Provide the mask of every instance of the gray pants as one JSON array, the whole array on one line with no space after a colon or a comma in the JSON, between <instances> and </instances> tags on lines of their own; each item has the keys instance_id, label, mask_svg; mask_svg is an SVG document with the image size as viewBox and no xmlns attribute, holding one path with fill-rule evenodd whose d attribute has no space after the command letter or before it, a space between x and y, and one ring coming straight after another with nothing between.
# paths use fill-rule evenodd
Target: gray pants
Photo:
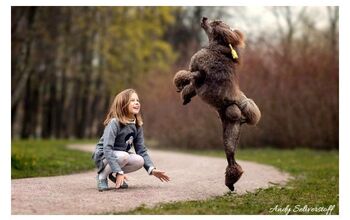
<instances>
[{"instance_id":1,"label":"gray pants","mask_svg":"<svg viewBox=\"0 0 350 220\"><path fill-rule=\"evenodd\" d=\"M138 170L143 167L144 163L144 159L139 155L133 153L129 153L124 151L113 151L117 158L117 161L124 173L129 173ZM105 166L105 167L99 176L99 179L105 179L112 171L110 165L108 164L106 159L104 159L103 162Z\"/></svg>"}]
</instances>

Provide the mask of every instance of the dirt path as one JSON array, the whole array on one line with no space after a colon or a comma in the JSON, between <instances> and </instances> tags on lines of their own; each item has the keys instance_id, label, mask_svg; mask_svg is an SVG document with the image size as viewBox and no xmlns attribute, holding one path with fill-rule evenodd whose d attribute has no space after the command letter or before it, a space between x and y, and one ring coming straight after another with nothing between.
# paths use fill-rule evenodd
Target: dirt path
<instances>
[{"instance_id":1,"label":"dirt path","mask_svg":"<svg viewBox=\"0 0 350 220\"><path fill-rule=\"evenodd\" d=\"M70 175L51 177L28 178L12 180L12 214L95 214L109 212L117 212L131 210L143 204L150 206L160 203L175 201L192 200L199 200L222 195L229 191L224 184L224 173L226 165L226 160L221 158L206 157L186 154L155 150L149 150L150 155L158 168L166 171L171 178L171 182L163 183L154 177L148 175L143 168L136 172L128 174L129 180L129 189L98 192L96 188L96 174L94 171ZM274 184L285 184L290 176L277 170L273 167L256 163L244 161L238 161L245 171L239 182L235 185L237 193L242 194L248 191L253 191L259 188L266 188ZM89 145L74 145L73 148L89 151L93 150L95 146ZM114 186L110 181L108 186Z\"/></svg>"}]
</instances>

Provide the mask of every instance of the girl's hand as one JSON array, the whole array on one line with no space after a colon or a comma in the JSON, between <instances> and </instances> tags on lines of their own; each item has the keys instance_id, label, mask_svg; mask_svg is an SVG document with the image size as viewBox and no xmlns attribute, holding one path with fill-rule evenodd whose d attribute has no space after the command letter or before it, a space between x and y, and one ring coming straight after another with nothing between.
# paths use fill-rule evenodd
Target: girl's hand
<instances>
[{"instance_id":1,"label":"girl's hand","mask_svg":"<svg viewBox=\"0 0 350 220\"><path fill-rule=\"evenodd\" d=\"M117 174L116 181L116 188L120 188L121 184L125 181L123 180L127 180L128 179L126 175L124 174Z\"/></svg>"},{"instance_id":2,"label":"girl's hand","mask_svg":"<svg viewBox=\"0 0 350 220\"><path fill-rule=\"evenodd\" d=\"M153 169L151 174L158 178L159 179L163 182L165 181L166 182L170 181L170 178L166 175L164 171Z\"/></svg>"}]
</instances>

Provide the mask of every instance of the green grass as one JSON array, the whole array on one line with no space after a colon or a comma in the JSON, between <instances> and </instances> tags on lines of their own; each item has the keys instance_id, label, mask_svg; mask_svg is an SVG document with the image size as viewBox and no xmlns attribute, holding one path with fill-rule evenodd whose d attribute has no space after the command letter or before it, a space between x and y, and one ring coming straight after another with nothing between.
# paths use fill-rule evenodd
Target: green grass
<instances>
[{"instance_id":1,"label":"green grass","mask_svg":"<svg viewBox=\"0 0 350 220\"><path fill-rule=\"evenodd\" d=\"M91 159L91 153L68 149L64 146L68 144L79 142L80 143L83 141L51 140L12 140L11 159L11 179L44 176L51 176L69 174L89 170L94 168L93 162ZM85 141L85 143L91 143L91 141Z\"/></svg>"},{"instance_id":2,"label":"green grass","mask_svg":"<svg viewBox=\"0 0 350 220\"><path fill-rule=\"evenodd\" d=\"M304 149L290 150L280 150L268 148L270 149L255 149L239 150L237 153L238 159L258 162L272 165L293 175L294 179L290 181L284 186L276 186L265 189L260 189L255 192L243 195L239 195L232 193L202 201L195 201L177 202L165 204L160 204L152 208L146 208L144 205L131 211L117 214L286 214L283 212L270 212L270 209L277 205L281 208L289 207L293 210L288 214L325 214L325 212L312 212L302 211L292 212L297 205L301 208L306 205L310 208L324 207L327 208L332 205L335 205L334 209L331 214L339 214L339 164L338 151L317 151ZM193 152L192 153L225 158L223 151L207 151Z\"/></svg>"},{"instance_id":3,"label":"green grass","mask_svg":"<svg viewBox=\"0 0 350 220\"><path fill-rule=\"evenodd\" d=\"M129 212L111 214L286 214L279 212L269 212L269 210L277 205L282 208L289 206L292 210L296 205L312 207L323 207L328 208L331 204L336 206L331 214L339 214L339 162L338 151L317 151L304 149L290 150L280 150L268 148L266 149L250 149L238 150L237 155L238 159L258 162L272 165L293 175L294 179L284 186L276 186L265 189L260 189L253 193L248 193L244 195L239 195L232 193L202 201L197 201L177 202L164 204L160 204L152 208L146 208L144 205ZM61 175L85 171L95 168L91 159L91 153L67 149L65 146L72 143L83 142L80 140L76 141L58 140L12 140L11 167L11 176L13 179L18 178ZM224 152L213 150L211 151L203 150L201 151L187 151L187 153L225 158ZM292 212L289 214L324 214L324 212ZM91 141L85 141L85 143L94 143Z\"/></svg>"}]
</instances>

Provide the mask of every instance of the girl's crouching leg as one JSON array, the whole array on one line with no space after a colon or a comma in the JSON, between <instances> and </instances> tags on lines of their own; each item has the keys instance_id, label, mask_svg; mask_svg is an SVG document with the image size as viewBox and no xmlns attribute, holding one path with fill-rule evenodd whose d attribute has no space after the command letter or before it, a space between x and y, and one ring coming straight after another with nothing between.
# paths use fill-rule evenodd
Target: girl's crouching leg
<instances>
[{"instance_id":1,"label":"girl's crouching leg","mask_svg":"<svg viewBox=\"0 0 350 220\"><path fill-rule=\"evenodd\" d=\"M124 172L125 173L130 173L138 170L142 168L144 164L144 160L140 155L134 154L130 154L128 162L122 169Z\"/></svg>"}]
</instances>

